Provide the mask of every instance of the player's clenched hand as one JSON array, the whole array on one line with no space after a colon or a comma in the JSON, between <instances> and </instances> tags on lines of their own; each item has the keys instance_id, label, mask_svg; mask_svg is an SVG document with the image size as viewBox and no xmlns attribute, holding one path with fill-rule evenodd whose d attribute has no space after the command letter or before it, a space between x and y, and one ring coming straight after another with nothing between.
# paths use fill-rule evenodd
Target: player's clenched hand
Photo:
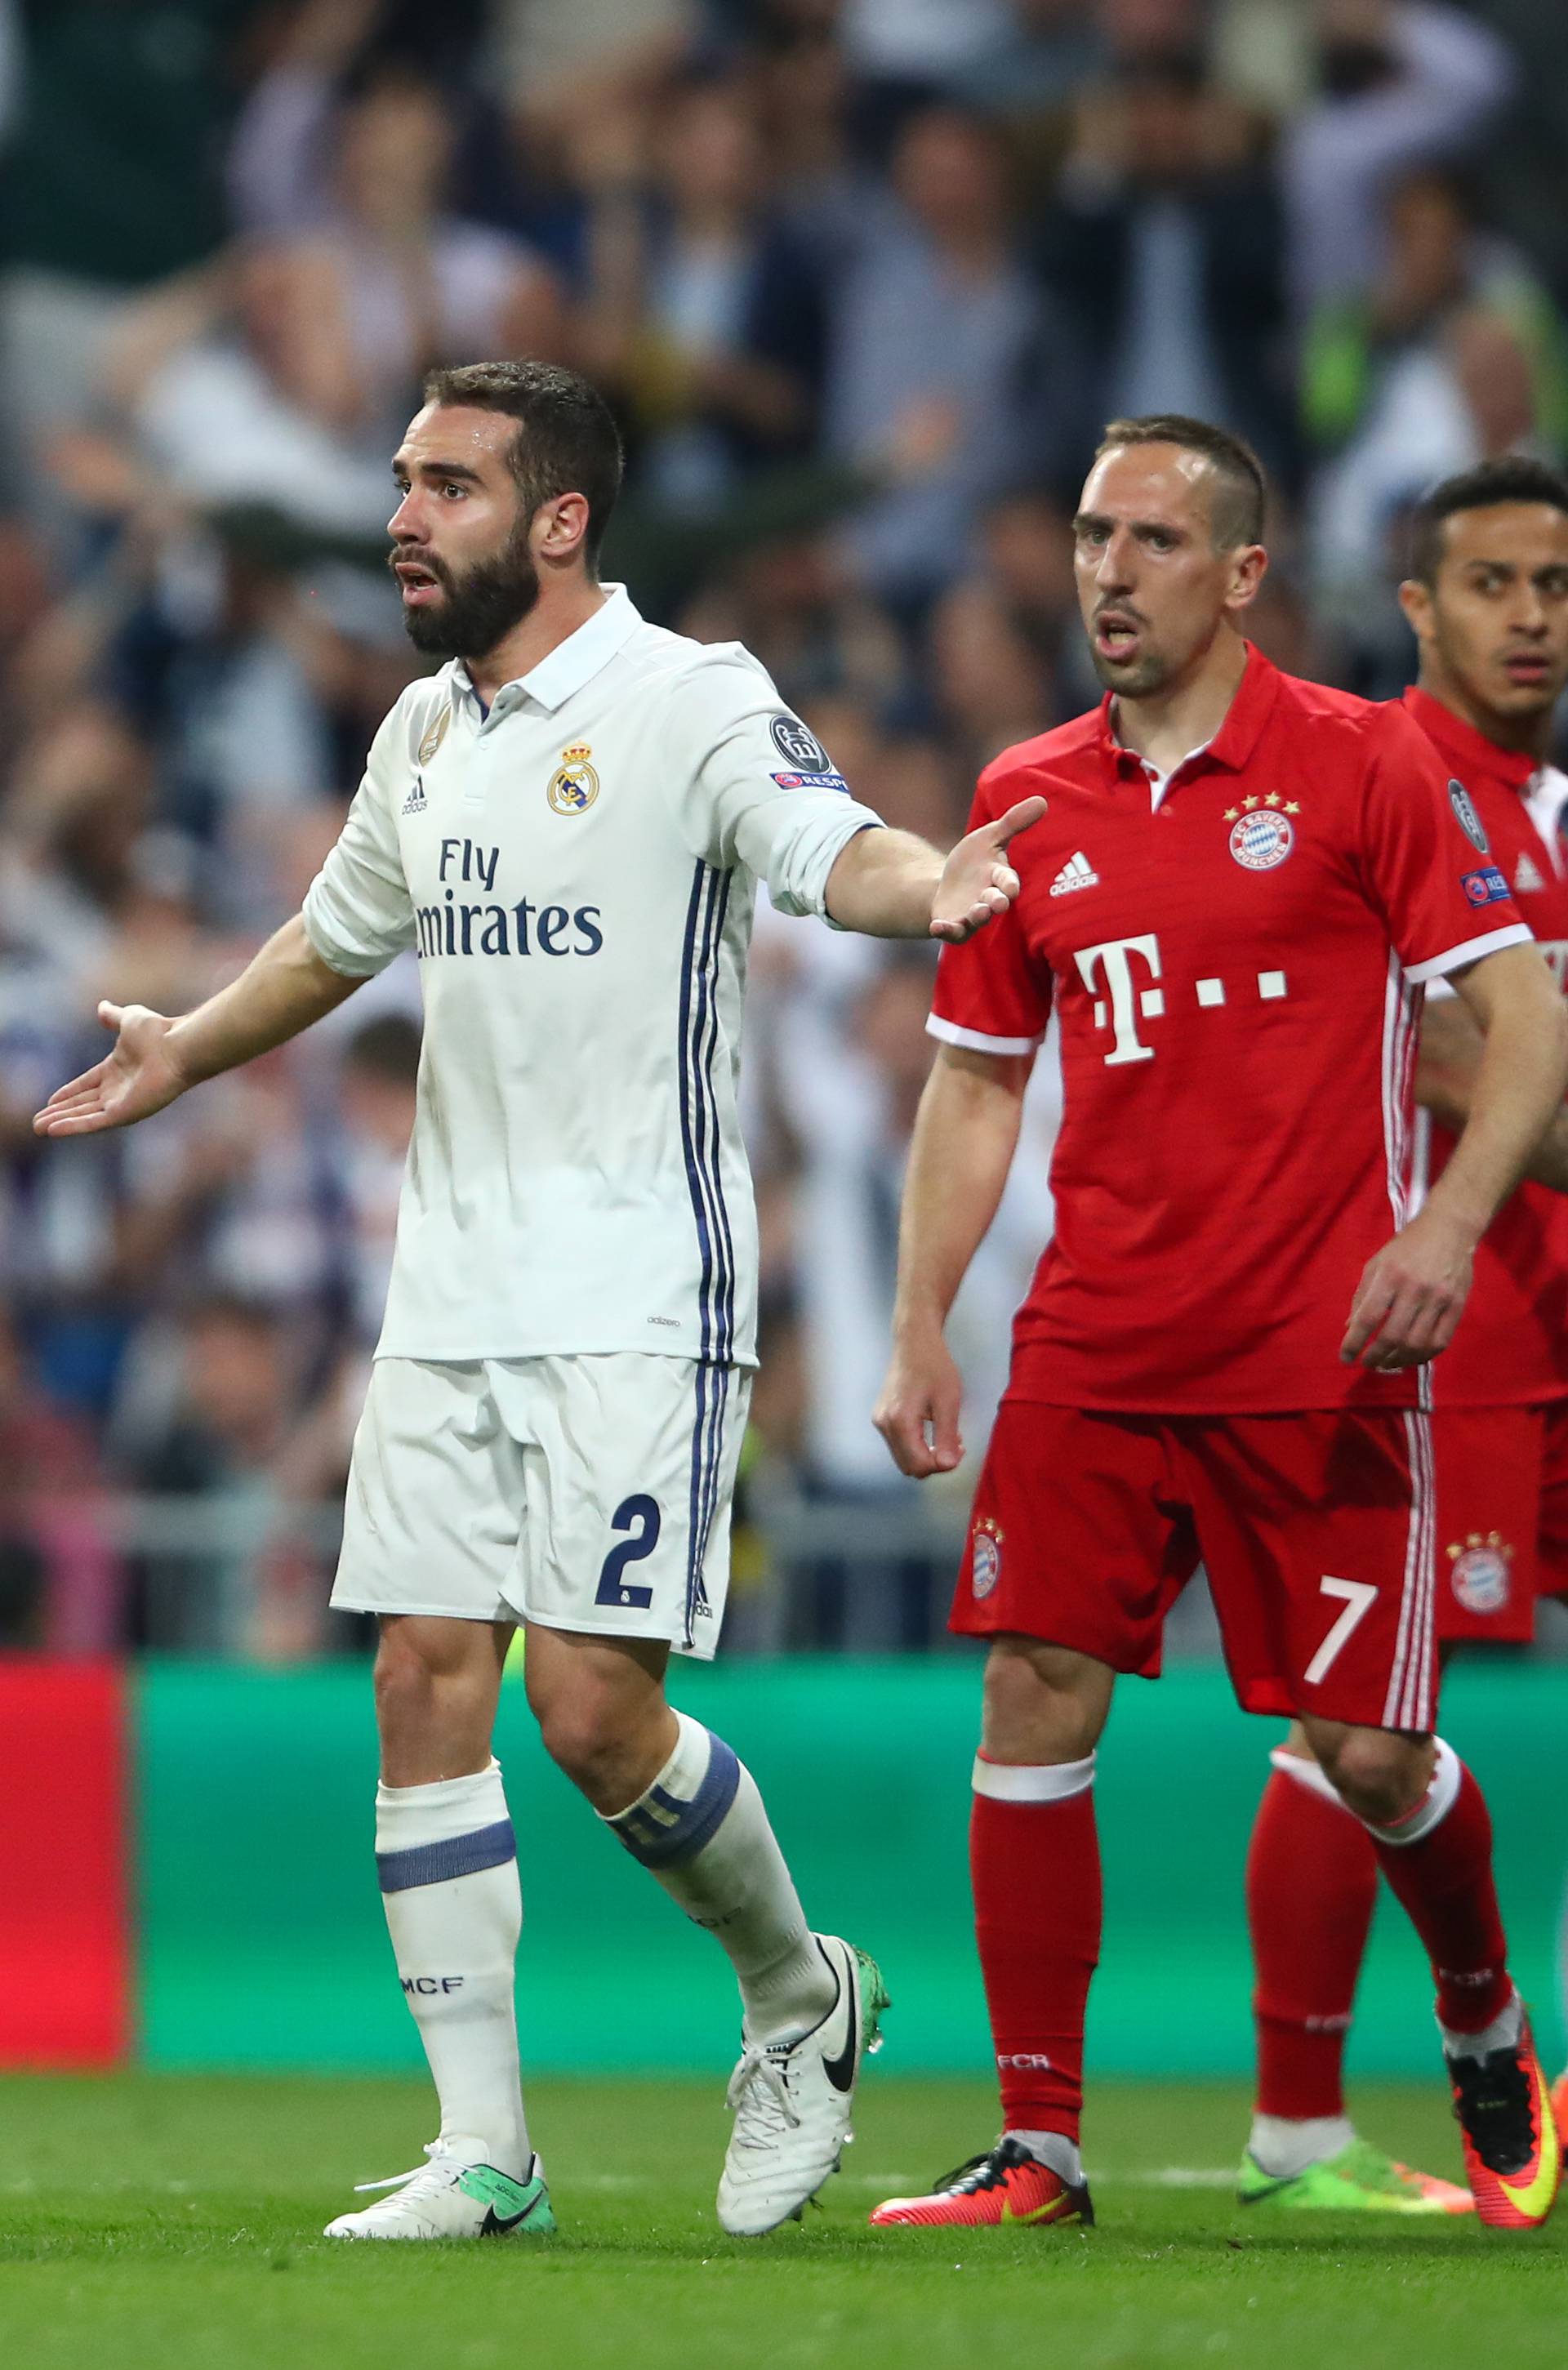
<instances>
[{"instance_id":1,"label":"player's clenched hand","mask_svg":"<svg viewBox=\"0 0 1568 2370\"><path fill-rule=\"evenodd\" d=\"M1442 1351L1452 1338L1468 1296L1472 1271L1472 1238L1432 1204L1428 1206L1367 1263L1355 1295L1341 1352L1342 1362L1389 1371L1427 1362Z\"/></svg>"},{"instance_id":2,"label":"player's clenched hand","mask_svg":"<svg viewBox=\"0 0 1568 2370\"><path fill-rule=\"evenodd\" d=\"M961 944L997 915L1005 913L1019 891L1019 877L1005 859L1009 840L1036 823L1046 811L1046 800L1033 796L1017 803L997 820L972 832L955 846L946 862L933 903L930 936Z\"/></svg>"},{"instance_id":3,"label":"player's clenched hand","mask_svg":"<svg viewBox=\"0 0 1568 2370\"><path fill-rule=\"evenodd\" d=\"M907 1476L921 1478L957 1468L964 1451L959 1427L963 1388L960 1372L940 1332L933 1332L917 1343L899 1340L872 1418L897 1466Z\"/></svg>"},{"instance_id":4,"label":"player's clenched hand","mask_svg":"<svg viewBox=\"0 0 1568 2370\"><path fill-rule=\"evenodd\" d=\"M32 1122L37 1133L47 1136L71 1136L126 1125L154 1113L174 1100L189 1085L166 1043L174 1021L145 1007L134 1005L121 1007L104 1001L97 1009L103 1026L118 1031L115 1045L102 1062L56 1090Z\"/></svg>"}]
</instances>

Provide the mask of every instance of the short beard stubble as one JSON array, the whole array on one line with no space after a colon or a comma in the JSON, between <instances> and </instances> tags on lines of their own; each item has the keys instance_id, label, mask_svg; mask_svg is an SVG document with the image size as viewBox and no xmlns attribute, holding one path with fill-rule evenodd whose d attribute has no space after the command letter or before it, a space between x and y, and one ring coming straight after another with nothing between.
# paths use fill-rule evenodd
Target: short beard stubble
<instances>
[{"instance_id":1,"label":"short beard stubble","mask_svg":"<svg viewBox=\"0 0 1568 2370\"><path fill-rule=\"evenodd\" d=\"M1163 654L1149 652L1129 667L1105 660L1091 641L1090 647L1090 662L1102 687L1115 695L1136 699L1156 694L1164 689L1177 670Z\"/></svg>"},{"instance_id":2,"label":"short beard stubble","mask_svg":"<svg viewBox=\"0 0 1568 2370\"><path fill-rule=\"evenodd\" d=\"M534 513L531 510L518 520L501 552L475 564L457 580L432 556L421 561L446 593L439 604L404 609L404 627L414 647L424 655L444 660L482 658L530 614L539 596L539 577L528 553L528 535ZM389 565L404 556L394 551Z\"/></svg>"}]
</instances>

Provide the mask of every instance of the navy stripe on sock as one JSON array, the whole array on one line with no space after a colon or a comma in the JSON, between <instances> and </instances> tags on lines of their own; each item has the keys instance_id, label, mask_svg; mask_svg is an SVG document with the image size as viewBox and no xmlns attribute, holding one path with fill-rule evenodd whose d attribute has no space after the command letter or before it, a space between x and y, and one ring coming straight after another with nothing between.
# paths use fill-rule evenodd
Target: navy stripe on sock
<instances>
[{"instance_id":1,"label":"navy stripe on sock","mask_svg":"<svg viewBox=\"0 0 1568 2370\"><path fill-rule=\"evenodd\" d=\"M694 1858L707 1845L732 1807L739 1785L740 1765L732 1749L709 1731L709 1760L696 1797L683 1804L656 1785L636 1804L613 1824L624 1846L646 1867L658 1870Z\"/></svg>"},{"instance_id":2,"label":"navy stripe on sock","mask_svg":"<svg viewBox=\"0 0 1568 2370\"><path fill-rule=\"evenodd\" d=\"M515 1859L516 1850L513 1822L507 1819L458 1836L399 1850L375 1853L380 1890L387 1893L468 1876Z\"/></svg>"}]
</instances>

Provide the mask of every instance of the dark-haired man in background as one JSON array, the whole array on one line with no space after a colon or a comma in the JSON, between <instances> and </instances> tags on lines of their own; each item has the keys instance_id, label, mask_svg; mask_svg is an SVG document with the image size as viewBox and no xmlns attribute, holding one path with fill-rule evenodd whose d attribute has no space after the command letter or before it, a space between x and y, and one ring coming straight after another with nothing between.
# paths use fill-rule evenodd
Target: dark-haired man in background
<instances>
[{"instance_id":1,"label":"dark-haired man in background","mask_svg":"<svg viewBox=\"0 0 1568 2370\"><path fill-rule=\"evenodd\" d=\"M1506 1962L1483 1797L1434 1726L1435 1537L1427 1368L1458 1322L1476 1243L1522 1174L1568 1086L1568 1022L1463 793L1407 714L1282 675L1241 635L1265 566L1262 469L1234 436L1191 419L1122 420L1107 431L1075 518L1077 592L1106 700L1099 710L1000 755L979 779L977 825L1033 791L1048 810L1020 846L1018 899L974 947L942 950L930 1027L940 1041L908 1158L893 1363L877 1417L900 1469L917 1478L958 1465L960 1384L942 1329L958 1283L995 1211L1016 1145L1023 1084L1053 1008L1060 1024L1065 1113L1052 1169L1057 1227L1015 1327L1012 1370L981 1476L952 1625L990 1642L971 1837L976 1923L1004 2109L1001 2140L925 2197L887 2202L876 2224L1061 2224L1090 2218L1078 2147L1085 2008L1101 1927L1094 1760L1118 1673L1157 1674L1164 1613L1203 1559L1242 1705L1294 1714L1427 1948L1469 2175L1482 2218L1512 2226L1545 2218L1560 2170L1542 2075ZM1447 977L1485 1034L1458 1145L1418 1212L1409 1199L1412 1078L1423 984Z\"/></svg>"},{"instance_id":2,"label":"dark-haired man in background","mask_svg":"<svg viewBox=\"0 0 1568 2370\"><path fill-rule=\"evenodd\" d=\"M303 904L234 984L183 1018L103 1005L114 1051L50 1099L38 1130L63 1137L131 1123L309 1026L407 948L421 959L426 1026L387 1310L352 1459L335 1605L378 1616L376 1863L399 1975L438 2088L443 2122L426 2162L327 2232L351 2240L469 2238L554 2226L521 2095L513 1973L522 1917L513 1830L491 1740L502 1669L515 1626L527 1626L526 1689L548 1749L628 1850L731 1957L744 1999L743 2054L729 2092L736 2118L717 2208L726 2230L756 2235L796 2215L838 2164L860 2064L886 1998L865 1954L809 1927L755 1783L728 1744L666 1701L669 1652L712 1654L728 1579L729 1511L755 1361L756 1229L735 1099L741 1012L755 882L767 880L775 906L878 935L960 939L990 921L1018 886L1004 848L1042 810L1032 799L942 857L856 803L823 750L739 645L705 647L643 622L621 588L599 583L596 555L621 479L620 439L603 399L575 374L527 362L437 371L394 459L393 566L414 646L448 663L404 692L378 732L344 830Z\"/></svg>"},{"instance_id":3,"label":"dark-haired man in background","mask_svg":"<svg viewBox=\"0 0 1568 2370\"><path fill-rule=\"evenodd\" d=\"M1568 779L1547 762L1555 706L1568 680L1568 480L1533 460L1505 458L1440 483L1416 511L1412 575L1400 598L1419 643L1419 677L1403 702L1466 795L1495 865L1561 984L1568 962L1568 871L1562 834ZM1517 1189L1477 1248L1472 1293L1454 1341L1434 1368L1437 1527L1436 1628L1440 1644L1528 1642L1539 1596L1568 1594L1568 1112L1559 1112ZM1405 2213L1469 2211L1469 2193L1405 2168L1355 2134L1343 2100L1343 2058L1378 1888L1378 1860L1364 1828L1345 1812L1298 1726L1275 1752L1249 1858L1249 1910L1257 1977L1258 2100L1239 2187L1242 2200L1309 2208ZM1423 1021L1416 1079L1426 1179L1440 1177L1470 1111L1482 1036L1463 1001L1435 981Z\"/></svg>"}]
</instances>

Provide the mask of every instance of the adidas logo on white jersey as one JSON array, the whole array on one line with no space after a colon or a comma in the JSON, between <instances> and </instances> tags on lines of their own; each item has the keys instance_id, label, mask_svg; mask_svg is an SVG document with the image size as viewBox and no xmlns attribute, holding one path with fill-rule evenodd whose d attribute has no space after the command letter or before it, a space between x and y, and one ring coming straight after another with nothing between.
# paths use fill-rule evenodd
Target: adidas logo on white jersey
<instances>
[{"instance_id":1,"label":"adidas logo on white jersey","mask_svg":"<svg viewBox=\"0 0 1568 2370\"><path fill-rule=\"evenodd\" d=\"M1081 851L1076 851L1061 869L1051 887L1050 895L1055 896L1099 884L1099 876Z\"/></svg>"},{"instance_id":2,"label":"adidas logo on white jersey","mask_svg":"<svg viewBox=\"0 0 1568 2370\"><path fill-rule=\"evenodd\" d=\"M1540 892L1545 886L1544 878L1531 856L1527 852L1521 855L1513 885L1516 892L1525 893Z\"/></svg>"},{"instance_id":3,"label":"adidas logo on white jersey","mask_svg":"<svg viewBox=\"0 0 1568 2370\"><path fill-rule=\"evenodd\" d=\"M425 811L428 803L423 788L421 777L416 777L414 784L400 811L402 815L406 816Z\"/></svg>"}]
</instances>

